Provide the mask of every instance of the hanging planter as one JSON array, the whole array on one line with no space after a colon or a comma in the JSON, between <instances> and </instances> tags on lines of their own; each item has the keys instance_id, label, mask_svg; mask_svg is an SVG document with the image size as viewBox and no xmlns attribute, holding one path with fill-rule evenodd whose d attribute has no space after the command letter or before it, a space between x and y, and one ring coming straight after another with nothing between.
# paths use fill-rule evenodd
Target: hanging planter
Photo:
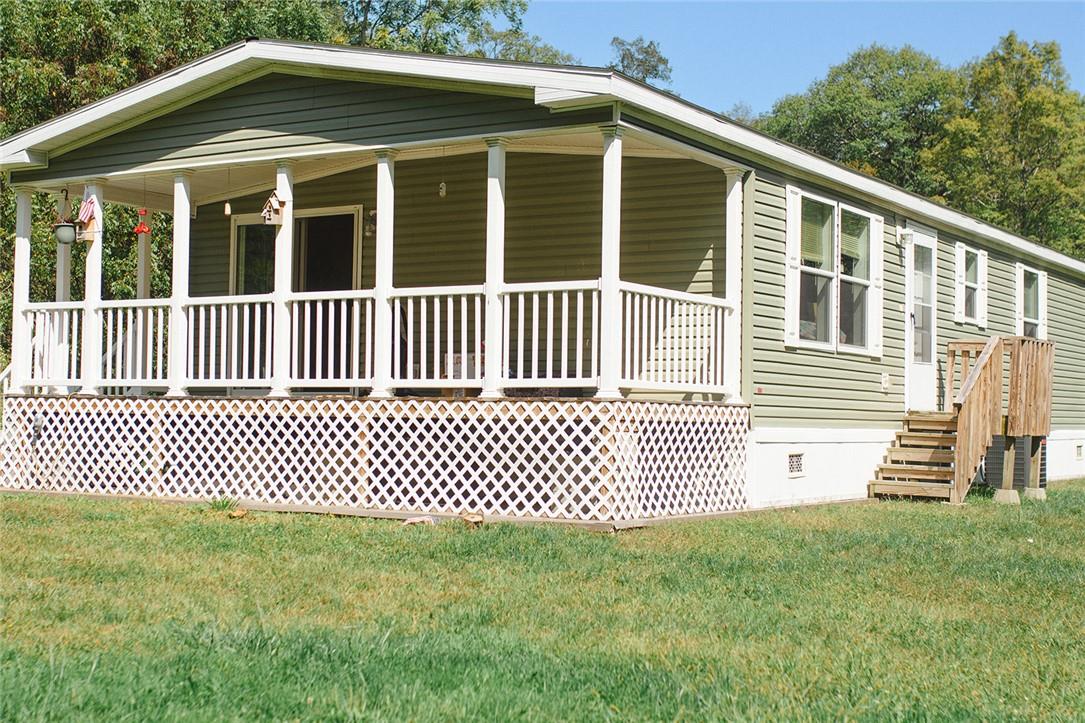
<instances>
[{"instance_id":1,"label":"hanging planter","mask_svg":"<svg viewBox=\"0 0 1085 723\"><path fill-rule=\"evenodd\" d=\"M56 221L52 227L53 234L58 244L69 245L75 241L76 235L76 226L71 217L71 209L68 197L68 190L64 189L63 194L64 200L58 213Z\"/></svg>"}]
</instances>

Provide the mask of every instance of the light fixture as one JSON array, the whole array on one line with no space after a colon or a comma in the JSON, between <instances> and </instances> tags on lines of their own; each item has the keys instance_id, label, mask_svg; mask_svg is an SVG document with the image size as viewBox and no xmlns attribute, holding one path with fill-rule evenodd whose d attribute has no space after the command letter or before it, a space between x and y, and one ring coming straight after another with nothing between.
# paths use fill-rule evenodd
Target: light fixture
<instances>
[{"instance_id":1,"label":"light fixture","mask_svg":"<svg viewBox=\"0 0 1085 723\"><path fill-rule=\"evenodd\" d=\"M224 205L224 215L228 217L231 216L232 212L231 205L228 197ZM230 189L230 169L228 166L227 171L227 192L229 195Z\"/></svg>"},{"instance_id":2,"label":"light fixture","mask_svg":"<svg viewBox=\"0 0 1085 723\"><path fill-rule=\"evenodd\" d=\"M70 216L71 210L67 188L62 191L64 200L58 213L57 219L52 228L56 240L58 244L69 245L73 243L76 237L76 228Z\"/></svg>"}]
</instances>

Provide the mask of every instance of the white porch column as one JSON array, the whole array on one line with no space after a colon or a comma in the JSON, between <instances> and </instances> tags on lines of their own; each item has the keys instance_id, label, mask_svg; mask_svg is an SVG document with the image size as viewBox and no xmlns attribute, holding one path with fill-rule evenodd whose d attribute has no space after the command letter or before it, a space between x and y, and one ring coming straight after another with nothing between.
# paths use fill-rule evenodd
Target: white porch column
<instances>
[{"instance_id":1,"label":"white porch column","mask_svg":"<svg viewBox=\"0 0 1085 723\"><path fill-rule=\"evenodd\" d=\"M81 355L81 384L80 394L89 395L97 394L101 381L101 369L102 351L101 347L102 323L100 304L102 297L102 267L104 232L104 212L102 186L97 183L90 183L85 188L84 199L94 197L95 203L93 237L87 248L85 267L82 346Z\"/></svg>"},{"instance_id":2,"label":"white porch column","mask_svg":"<svg viewBox=\"0 0 1085 723\"><path fill-rule=\"evenodd\" d=\"M56 248L55 294L55 301L60 302L69 301L71 297L71 254L72 244L63 244L57 241ZM58 218L63 215L68 202L63 194L57 197L56 204ZM68 214L72 213L69 207Z\"/></svg>"},{"instance_id":3,"label":"white porch column","mask_svg":"<svg viewBox=\"0 0 1085 723\"><path fill-rule=\"evenodd\" d=\"M392 338L393 330L390 296L393 287L394 253L393 245L394 235L394 151L382 151L377 153L376 180L376 221L374 305L374 377L370 395L373 398L391 398L393 345L400 342Z\"/></svg>"},{"instance_id":4,"label":"white porch column","mask_svg":"<svg viewBox=\"0 0 1085 723\"><path fill-rule=\"evenodd\" d=\"M504 139L487 139L488 150L485 279L486 296L484 377L481 398L500 398L503 394L501 379L503 372L503 306L501 294L504 282L505 232L505 187L506 143Z\"/></svg>"},{"instance_id":5,"label":"white porch column","mask_svg":"<svg viewBox=\"0 0 1085 723\"><path fill-rule=\"evenodd\" d=\"M729 401L741 403L742 327L743 214L743 172L737 169L726 171L725 232L725 283L726 297L732 308L724 318L724 383L727 388Z\"/></svg>"},{"instance_id":6,"label":"white porch column","mask_svg":"<svg viewBox=\"0 0 1085 723\"><path fill-rule=\"evenodd\" d=\"M11 391L15 393L25 393L31 374L31 328L25 314L25 308L29 302L31 237L32 227L32 191L28 188L16 187L15 247L14 254L13 285L13 310L11 358L12 368Z\"/></svg>"},{"instance_id":7,"label":"white porch column","mask_svg":"<svg viewBox=\"0 0 1085 723\"><path fill-rule=\"evenodd\" d=\"M168 369L168 395L173 396L183 396L186 390L188 374L188 325L186 305L189 298L190 233L191 207L190 176L186 172L174 176L173 203L172 272L171 281L170 318L168 345L169 352Z\"/></svg>"},{"instance_id":8,"label":"white porch column","mask_svg":"<svg viewBox=\"0 0 1085 723\"><path fill-rule=\"evenodd\" d=\"M622 156L622 140L620 128L604 128L603 161L600 301L600 336L598 340L600 365L598 386L596 398L607 399L621 398L619 387L622 346L622 319L619 284L620 280L620 243Z\"/></svg>"},{"instance_id":9,"label":"white porch column","mask_svg":"<svg viewBox=\"0 0 1085 723\"><path fill-rule=\"evenodd\" d=\"M150 234L142 233L137 236L137 274L136 297L140 299L147 299L151 297L151 247Z\"/></svg>"},{"instance_id":10,"label":"white porch column","mask_svg":"<svg viewBox=\"0 0 1085 723\"><path fill-rule=\"evenodd\" d=\"M276 179L276 195L282 203L281 224L277 229L275 242L273 301L273 358L270 396L284 397L289 395L290 365L292 350L289 298L292 288L294 232L293 181L293 161L283 161L277 164Z\"/></svg>"}]
</instances>

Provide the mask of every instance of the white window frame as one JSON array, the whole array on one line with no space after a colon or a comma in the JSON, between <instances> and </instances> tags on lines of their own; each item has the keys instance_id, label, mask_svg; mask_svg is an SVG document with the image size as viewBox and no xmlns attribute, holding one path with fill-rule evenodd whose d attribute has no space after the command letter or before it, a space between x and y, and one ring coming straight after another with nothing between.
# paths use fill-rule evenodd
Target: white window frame
<instances>
[{"instance_id":1,"label":"white window frame","mask_svg":"<svg viewBox=\"0 0 1085 723\"><path fill-rule=\"evenodd\" d=\"M988 255L986 251L957 242L955 246L955 274L954 319L957 324L973 324L984 330L988 324ZM968 254L974 254L977 259L977 281L975 285L968 283L966 274ZM965 297L967 288L973 288L976 296L975 315L970 318L966 313Z\"/></svg>"},{"instance_id":2,"label":"white window frame","mask_svg":"<svg viewBox=\"0 0 1085 723\"><path fill-rule=\"evenodd\" d=\"M1016 267L1015 304L1015 331L1017 336L1024 336L1024 326L1026 321L1037 325L1037 338L1043 340L1048 339L1048 280L1047 273L1036 268L1017 262ZM1038 281L1038 310L1039 318L1026 318L1024 314L1025 306L1024 294L1026 273L1036 274Z\"/></svg>"},{"instance_id":3,"label":"white window frame","mask_svg":"<svg viewBox=\"0 0 1085 723\"><path fill-rule=\"evenodd\" d=\"M294 219L318 216L354 215L352 275L353 288L357 289L361 288L362 219L363 205L353 205L335 206L295 209ZM229 295L237 295L238 234L239 226L264 224L264 219L260 213L250 213L248 214L234 214L230 216L229 277ZM295 253L300 239L295 235Z\"/></svg>"},{"instance_id":4,"label":"white window frame","mask_svg":"<svg viewBox=\"0 0 1085 723\"><path fill-rule=\"evenodd\" d=\"M884 273L884 217L854 206L806 191L796 186L788 185L786 191L785 345L789 348L800 348L880 358L883 353ZM834 209L833 238L833 271L805 268L801 267L801 204L803 198L829 205ZM799 310L801 273L810 273L832 279L830 342L821 342L801 339L799 333ZM843 274L840 266L841 219L843 210L870 219L870 268L868 280L854 278ZM842 280L867 286L867 330L865 347L841 343L839 339L840 288Z\"/></svg>"}]
</instances>

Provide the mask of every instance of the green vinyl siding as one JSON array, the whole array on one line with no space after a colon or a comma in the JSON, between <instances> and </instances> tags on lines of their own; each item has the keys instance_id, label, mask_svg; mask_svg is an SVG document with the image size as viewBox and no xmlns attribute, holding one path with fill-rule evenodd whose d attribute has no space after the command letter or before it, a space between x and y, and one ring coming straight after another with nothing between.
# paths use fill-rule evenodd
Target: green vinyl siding
<instances>
[{"instance_id":1,"label":"green vinyl siding","mask_svg":"<svg viewBox=\"0 0 1085 723\"><path fill-rule=\"evenodd\" d=\"M753 240L753 291L745 297L753 305L752 326L743 336L752 346L752 378L754 423L760 427L898 427L903 406L904 298L903 256L897 242L894 215L876 208L866 209L885 218L883 246L885 287L883 301L883 354L880 360L858 354L784 347L784 320L786 232L785 180L758 172L755 178ZM882 372L890 374L889 391L882 391Z\"/></svg>"},{"instance_id":2,"label":"green vinyl siding","mask_svg":"<svg viewBox=\"0 0 1085 723\"><path fill-rule=\"evenodd\" d=\"M1053 381L1052 422L1054 428L1085 430L1085 283L1079 279L1073 280L1058 271L1048 269L1048 338L1055 342L1055 365Z\"/></svg>"},{"instance_id":3,"label":"green vinyl siding","mask_svg":"<svg viewBox=\"0 0 1085 723\"><path fill-rule=\"evenodd\" d=\"M50 159L49 168L12 174L18 181L31 181L94 175L191 163L232 161L278 153L288 156L300 153L314 154L445 138L474 137L607 121L611 114L607 107L555 114L525 98L283 74L263 76Z\"/></svg>"},{"instance_id":4,"label":"green vinyl siding","mask_svg":"<svg viewBox=\"0 0 1085 723\"><path fill-rule=\"evenodd\" d=\"M668 159L626 158L623 171L622 276L627 280L696 293L723 294L723 173L694 162ZM506 212L506 281L511 282L592 279L600 274L601 160L598 156L509 153L507 157ZM485 272L486 154L478 153L401 162L395 165L394 284L401 287L483 283ZM229 222L218 203L201 206L192 226L191 294L215 295L229 292ZM296 209L363 204L366 214L375 207L375 170L371 166L296 185ZM373 282L373 238L362 238L362 284L369 288ZM263 193L230 201L235 214L258 212L267 196ZM442 180L447 185L445 198L437 192Z\"/></svg>"}]
</instances>

